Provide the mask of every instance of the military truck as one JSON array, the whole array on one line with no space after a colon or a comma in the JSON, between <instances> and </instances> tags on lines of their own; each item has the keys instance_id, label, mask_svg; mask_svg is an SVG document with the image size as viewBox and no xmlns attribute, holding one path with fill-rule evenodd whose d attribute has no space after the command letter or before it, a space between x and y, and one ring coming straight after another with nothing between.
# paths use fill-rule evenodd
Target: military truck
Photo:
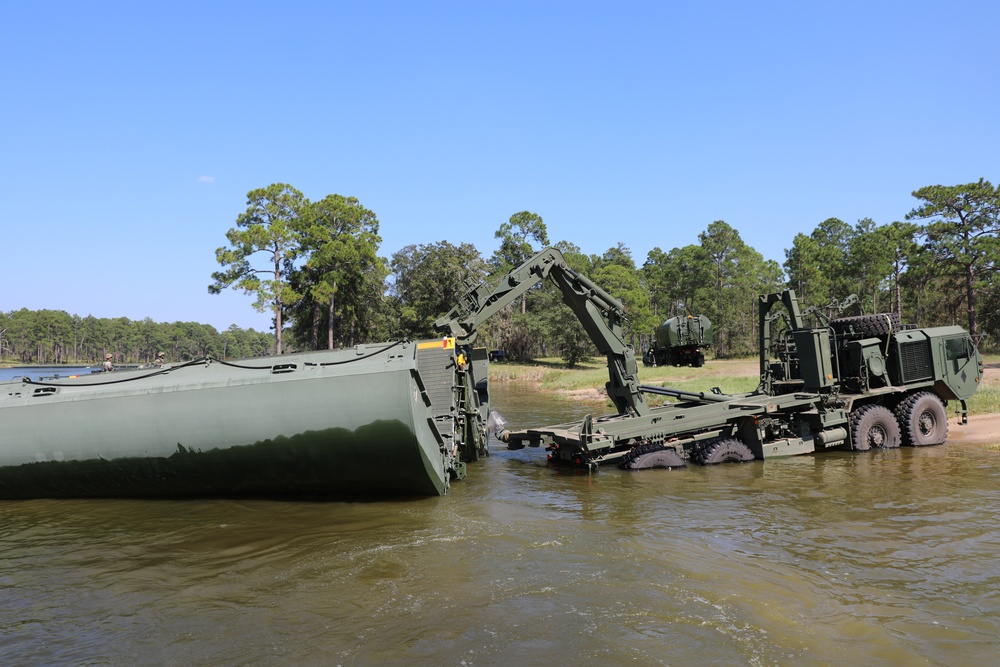
<instances>
[{"instance_id":1,"label":"military truck","mask_svg":"<svg viewBox=\"0 0 1000 667\"><path fill-rule=\"evenodd\" d=\"M834 448L857 450L943 444L948 434L947 404L954 401L962 424L967 422L967 400L974 394L982 378L983 362L968 332L957 326L918 328L901 325L897 314L882 314L829 318L822 309L801 310L793 289L758 297L760 383L754 391L743 394L724 394L717 388L696 392L638 384L638 394L660 394L675 401L651 409L644 399L622 406L617 414L546 427L502 432L498 436L512 448L545 446L550 462L592 468L612 461L627 469L683 466L688 462L706 465L808 453ZM810 326L803 313L815 320Z\"/></svg>"},{"instance_id":2,"label":"military truck","mask_svg":"<svg viewBox=\"0 0 1000 667\"><path fill-rule=\"evenodd\" d=\"M646 364L657 366L678 366L689 365L693 367L700 367L704 365L705 358L703 350L713 344L713 330L711 321L703 314L671 317L655 329L652 342L646 353Z\"/></svg>"}]
</instances>

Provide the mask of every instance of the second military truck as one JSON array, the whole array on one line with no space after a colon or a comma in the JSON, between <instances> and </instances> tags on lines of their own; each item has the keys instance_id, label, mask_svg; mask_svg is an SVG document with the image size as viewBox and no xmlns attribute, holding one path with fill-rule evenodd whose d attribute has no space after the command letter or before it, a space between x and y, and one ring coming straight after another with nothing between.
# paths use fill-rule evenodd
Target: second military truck
<instances>
[{"instance_id":1,"label":"second military truck","mask_svg":"<svg viewBox=\"0 0 1000 667\"><path fill-rule=\"evenodd\" d=\"M713 333L712 324L708 317L703 315L689 315L670 318L655 329L650 347L646 352L645 361L648 365L662 366L677 365L689 365L693 367L700 367L704 365L705 358L703 350L713 344Z\"/></svg>"}]
</instances>

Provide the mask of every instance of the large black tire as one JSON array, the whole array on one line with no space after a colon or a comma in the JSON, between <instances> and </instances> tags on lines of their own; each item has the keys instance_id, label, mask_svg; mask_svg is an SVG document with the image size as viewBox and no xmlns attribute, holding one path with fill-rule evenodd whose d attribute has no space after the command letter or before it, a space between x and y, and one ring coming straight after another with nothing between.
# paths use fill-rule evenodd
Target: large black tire
<instances>
[{"instance_id":1,"label":"large black tire","mask_svg":"<svg viewBox=\"0 0 1000 667\"><path fill-rule=\"evenodd\" d=\"M735 438L721 438L710 441L692 454L692 460L701 465L713 465L728 462L746 462L753 461L755 457L749 447L741 441Z\"/></svg>"},{"instance_id":2,"label":"large black tire","mask_svg":"<svg viewBox=\"0 0 1000 667\"><path fill-rule=\"evenodd\" d=\"M850 416L850 431L852 448L857 451L866 451L872 448L888 449L899 447L901 438L899 426L896 419L890 411L882 405L868 404L853 410Z\"/></svg>"},{"instance_id":3,"label":"large black tire","mask_svg":"<svg viewBox=\"0 0 1000 667\"><path fill-rule=\"evenodd\" d=\"M919 392L909 396L896 407L895 414L901 432L903 444L910 446L927 446L943 444L947 438L949 428L945 406L938 396L930 392Z\"/></svg>"},{"instance_id":4,"label":"large black tire","mask_svg":"<svg viewBox=\"0 0 1000 667\"><path fill-rule=\"evenodd\" d=\"M902 327L899 313L885 313L881 314L855 316L835 319L831 321L830 325L838 335L843 335L862 338L886 335L897 331Z\"/></svg>"},{"instance_id":5,"label":"large black tire","mask_svg":"<svg viewBox=\"0 0 1000 667\"><path fill-rule=\"evenodd\" d=\"M635 447L624 456L619 463L619 467L626 470L637 470L655 468L672 468L685 467L685 462L675 449L659 444L649 444Z\"/></svg>"}]
</instances>

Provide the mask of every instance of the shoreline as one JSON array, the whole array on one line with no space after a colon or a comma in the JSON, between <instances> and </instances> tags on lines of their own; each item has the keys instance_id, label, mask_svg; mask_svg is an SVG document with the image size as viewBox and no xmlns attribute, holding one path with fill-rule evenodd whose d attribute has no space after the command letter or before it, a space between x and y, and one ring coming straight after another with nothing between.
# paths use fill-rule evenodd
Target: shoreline
<instances>
[{"instance_id":1,"label":"shoreline","mask_svg":"<svg viewBox=\"0 0 1000 667\"><path fill-rule=\"evenodd\" d=\"M996 445L996 451L1000 452L1000 413L987 413L978 415L970 415L967 424L961 425L958 417L949 417L949 425L948 438L945 444Z\"/></svg>"}]
</instances>

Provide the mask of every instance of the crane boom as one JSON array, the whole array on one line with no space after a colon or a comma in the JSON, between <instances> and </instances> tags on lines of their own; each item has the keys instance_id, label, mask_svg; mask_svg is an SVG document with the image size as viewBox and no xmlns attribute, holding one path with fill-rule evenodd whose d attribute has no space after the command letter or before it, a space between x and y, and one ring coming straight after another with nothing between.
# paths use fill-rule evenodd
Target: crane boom
<instances>
[{"instance_id":1,"label":"crane boom","mask_svg":"<svg viewBox=\"0 0 1000 667\"><path fill-rule=\"evenodd\" d=\"M571 309L596 347L607 359L609 375L606 389L619 414L638 416L646 415L649 410L638 381L638 367L632 347L624 341L623 322L626 318L623 304L586 277L569 268L562 253L557 248L548 248L541 251L510 272L492 287L483 282L467 291L453 309L435 323L436 331L455 338L457 345L471 345L476 339L480 325L504 307L517 299L530 288L548 278L562 291L563 300Z\"/></svg>"}]
</instances>

